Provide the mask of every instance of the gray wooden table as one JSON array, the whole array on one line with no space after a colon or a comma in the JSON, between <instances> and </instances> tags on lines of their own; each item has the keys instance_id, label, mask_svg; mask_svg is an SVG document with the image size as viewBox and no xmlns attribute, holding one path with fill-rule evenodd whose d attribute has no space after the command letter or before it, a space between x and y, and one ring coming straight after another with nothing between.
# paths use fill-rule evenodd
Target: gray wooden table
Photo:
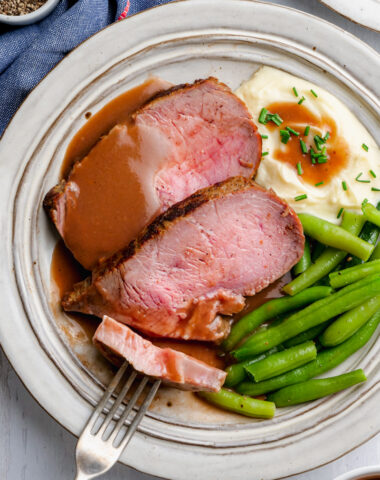
<instances>
[{"instance_id":1,"label":"gray wooden table","mask_svg":"<svg viewBox=\"0 0 380 480\"><path fill-rule=\"evenodd\" d=\"M75 476L74 455L76 439L59 425L42 410L23 386L0 349L0 480L70 480ZM332 480L339 474L361 466L380 464L380 436L378 436L336 461L313 471L292 477L291 480ZM350 32L380 51L380 34L372 32L350 22L322 5L316 0L277 0L275 3L291 6L318 16L333 23ZM153 480L153 477L138 472L118 464L113 470L104 476L104 480Z\"/></svg>"}]
</instances>

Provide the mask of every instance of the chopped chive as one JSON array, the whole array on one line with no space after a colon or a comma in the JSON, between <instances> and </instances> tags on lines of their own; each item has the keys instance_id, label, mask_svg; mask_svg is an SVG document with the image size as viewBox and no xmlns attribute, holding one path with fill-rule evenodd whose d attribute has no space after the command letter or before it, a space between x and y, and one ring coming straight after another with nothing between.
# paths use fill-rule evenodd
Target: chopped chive
<instances>
[{"instance_id":1,"label":"chopped chive","mask_svg":"<svg viewBox=\"0 0 380 480\"><path fill-rule=\"evenodd\" d=\"M347 191L347 185L346 181L342 181L342 187L344 191Z\"/></svg>"},{"instance_id":2,"label":"chopped chive","mask_svg":"<svg viewBox=\"0 0 380 480\"><path fill-rule=\"evenodd\" d=\"M276 113L277 114L268 114L267 117L269 121L273 121L277 126L281 125L281 124L283 121L281 117Z\"/></svg>"},{"instance_id":3,"label":"chopped chive","mask_svg":"<svg viewBox=\"0 0 380 480\"><path fill-rule=\"evenodd\" d=\"M300 105L305 101L305 97L303 95L299 101L298 100L298 105Z\"/></svg>"},{"instance_id":4,"label":"chopped chive","mask_svg":"<svg viewBox=\"0 0 380 480\"><path fill-rule=\"evenodd\" d=\"M262 156L265 156L269 154L269 151L265 151L267 152L262 152Z\"/></svg>"},{"instance_id":5,"label":"chopped chive","mask_svg":"<svg viewBox=\"0 0 380 480\"><path fill-rule=\"evenodd\" d=\"M326 146L324 146L321 151L321 154L324 155L326 154Z\"/></svg>"},{"instance_id":6,"label":"chopped chive","mask_svg":"<svg viewBox=\"0 0 380 480\"><path fill-rule=\"evenodd\" d=\"M299 96L297 91L296 87L293 87L292 89L294 93L294 94L297 98Z\"/></svg>"},{"instance_id":7,"label":"chopped chive","mask_svg":"<svg viewBox=\"0 0 380 480\"><path fill-rule=\"evenodd\" d=\"M287 126L286 129L291 133L296 136L298 136L301 134L290 127Z\"/></svg>"},{"instance_id":8,"label":"chopped chive","mask_svg":"<svg viewBox=\"0 0 380 480\"><path fill-rule=\"evenodd\" d=\"M296 201L300 201L306 199L307 199L307 194L304 194L294 197L295 202Z\"/></svg>"},{"instance_id":9,"label":"chopped chive","mask_svg":"<svg viewBox=\"0 0 380 480\"><path fill-rule=\"evenodd\" d=\"M327 157L323 156L320 156L317 160L318 164L322 164L327 163L328 160Z\"/></svg>"},{"instance_id":10,"label":"chopped chive","mask_svg":"<svg viewBox=\"0 0 380 480\"><path fill-rule=\"evenodd\" d=\"M298 175L302 175L303 174L302 165L301 167L301 162L298 162L296 166L297 168Z\"/></svg>"},{"instance_id":11,"label":"chopped chive","mask_svg":"<svg viewBox=\"0 0 380 480\"><path fill-rule=\"evenodd\" d=\"M368 152L369 148L366 144L365 145L363 142L362 147L366 152Z\"/></svg>"},{"instance_id":12,"label":"chopped chive","mask_svg":"<svg viewBox=\"0 0 380 480\"><path fill-rule=\"evenodd\" d=\"M310 91L314 96L315 97L317 98L318 96L314 90L312 88Z\"/></svg>"},{"instance_id":13,"label":"chopped chive","mask_svg":"<svg viewBox=\"0 0 380 480\"><path fill-rule=\"evenodd\" d=\"M355 179L357 181L363 183L370 183L370 180L360 180L361 175L362 177L363 172L360 172Z\"/></svg>"},{"instance_id":14,"label":"chopped chive","mask_svg":"<svg viewBox=\"0 0 380 480\"><path fill-rule=\"evenodd\" d=\"M327 141L330 136L330 132L327 132L323 138L325 142Z\"/></svg>"},{"instance_id":15,"label":"chopped chive","mask_svg":"<svg viewBox=\"0 0 380 480\"><path fill-rule=\"evenodd\" d=\"M326 140L318 135L315 135L314 138L314 142L316 146L317 150L321 150L324 143L326 143Z\"/></svg>"},{"instance_id":16,"label":"chopped chive","mask_svg":"<svg viewBox=\"0 0 380 480\"><path fill-rule=\"evenodd\" d=\"M337 218L338 220L341 216L344 210L344 209L345 208L341 207L337 215Z\"/></svg>"},{"instance_id":17,"label":"chopped chive","mask_svg":"<svg viewBox=\"0 0 380 480\"><path fill-rule=\"evenodd\" d=\"M312 157L311 162L314 166L316 164L316 160L313 158Z\"/></svg>"},{"instance_id":18,"label":"chopped chive","mask_svg":"<svg viewBox=\"0 0 380 480\"><path fill-rule=\"evenodd\" d=\"M304 132L304 136L307 136L308 135L310 130L310 126L306 126Z\"/></svg>"},{"instance_id":19,"label":"chopped chive","mask_svg":"<svg viewBox=\"0 0 380 480\"><path fill-rule=\"evenodd\" d=\"M266 124L267 122L267 114L269 113L267 109L266 108L262 108L258 119L259 123Z\"/></svg>"},{"instance_id":20,"label":"chopped chive","mask_svg":"<svg viewBox=\"0 0 380 480\"><path fill-rule=\"evenodd\" d=\"M289 131L285 130L280 130L280 134L281 140L282 143L287 144L288 140L290 139L290 135Z\"/></svg>"},{"instance_id":21,"label":"chopped chive","mask_svg":"<svg viewBox=\"0 0 380 480\"><path fill-rule=\"evenodd\" d=\"M307 154L308 153L308 149L305 142L301 139L300 138L300 143L301 149L303 154Z\"/></svg>"},{"instance_id":22,"label":"chopped chive","mask_svg":"<svg viewBox=\"0 0 380 480\"><path fill-rule=\"evenodd\" d=\"M373 170L369 170L369 172L373 178L376 178L376 175Z\"/></svg>"},{"instance_id":23,"label":"chopped chive","mask_svg":"<svg viewBox=\"0 0 380 480\"><path fill-rule=\"evenodd\" d=\"M368 199L366 198L365 197L362 203L362 205L364 205L368 203Z\"/></svg>"},{"instance_id":24,"label":"chopped chive","mask_svg":"<svg viewBox=\"0 0 380 480\"><path fill-rule=\"evenodd\" d=\"M324 182L322 181L317 183L316 182L315 187L317 187L324 184Z\"/></svg>"},{"instance_id":25,"label":"chopped chive","mask_svg":"<svg viewBox=\"0 0 380 480\"><path fill-rule=\"evenodd\" d=\"M372 187L371 190L374 191L379 192L380 190L380 188Z\"/></svg>"},{"instance_id":26,"label":"chopped chive","mask_svg":"<svg viewBox=\"0 0 380 480\"><path fill-rule=\"evenodd\" d=\"M268 139L268 135L263 135L262 133L261 138L264 139Z\"/></svg>"}]
</instances>

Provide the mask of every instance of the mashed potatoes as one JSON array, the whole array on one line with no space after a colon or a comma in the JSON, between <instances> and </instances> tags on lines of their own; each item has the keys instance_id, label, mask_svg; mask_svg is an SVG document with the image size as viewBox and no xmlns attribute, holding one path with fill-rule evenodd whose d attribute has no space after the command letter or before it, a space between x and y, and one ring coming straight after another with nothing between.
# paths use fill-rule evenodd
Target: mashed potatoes
<instances>
[{"instance_id":1,"label":"mashed potatoes","mask_svg":"<svg viewBox=\"0 0 380 480\"><path fill-rule=\"evenodd\" d=\"M262 67L246 82L235 93L246 103L261 134L269 138L263 138L263 152L268 152L262 159L256 179L259 184L272 189L292 206L297 213L306 212L314 214L335 223L339 222L337 215L341 207L358 211L364 198L375 204L380 200L380 192L371 189L380 187L380 152L373 138L346 106L325 90L307 81L270 67ZM278 113L283 121L278 127L272 120L264 124L257 122L263 107L273 114ZM287 136L279 133L289 127L296 133L289 132L288 142L284 143ZM326 139L325 143L315 144L315 135ZM314 156L310 156L310 146ZM296 201L296 197L302 198Z\"/></svg>"}]
</instances>

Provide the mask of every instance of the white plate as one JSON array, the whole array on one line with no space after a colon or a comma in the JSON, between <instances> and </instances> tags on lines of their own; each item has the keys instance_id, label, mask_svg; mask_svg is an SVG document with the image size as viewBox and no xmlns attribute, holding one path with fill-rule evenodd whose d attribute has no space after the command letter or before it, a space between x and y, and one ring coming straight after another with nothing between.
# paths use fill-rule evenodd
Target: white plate
<instances>
[{"instance_id":1,"label":"white plate","mask_svg":"<svg viewBox=\"0 0 380 480\"><path fill-rule=\"evenodd\" d=\"M380 31L380 0L319 0L325 5L348 19L354 22L376 31Z\"/></svg>"},{"instance_id":2,"label":"white plate","mask_svg":"<svg viewBox=\"0 0 380 480\"><path fill-rule=\"evenodd\" d=\"M213 74L235 88L261 64L273 65L312 81L329 90L349 106L375 137L379 138L379 82L380 58L373 50L347 33L319 19L288 8L244 0L194 0L167 4L117 23L95 35L66 57L32 92L16 114L0 143L0 218L2 258L0 276L0 340L9 359L27 387L42 406L59 422L77 436L102 392L101 382L74 355L68 338L61 335L57 324L68 326L68 320L55 308L50 289L50 262L56 236L41 207L45 192L56 183L64 151L72 135L85 121L84 113L97 111L109 100L154 73L174 83L186 82ZM368 377L366 384L312 404L279 410L275 419L270 421L249 420L232 414L217 413L182 393L173 395L171 390L162 391L163 399L172 398L177 403L172 410L159 403L144 420L138 433L122 457L122 461L144 472L172 479L272 479L311 469L334 459L375 435L379 431L380 415L375 415L379 402L379 345L373 341L335 371L340 372L362 366ZM83 347L88 350L88 345L79 343L76 353Z\"/></svg>"}]
</instances>

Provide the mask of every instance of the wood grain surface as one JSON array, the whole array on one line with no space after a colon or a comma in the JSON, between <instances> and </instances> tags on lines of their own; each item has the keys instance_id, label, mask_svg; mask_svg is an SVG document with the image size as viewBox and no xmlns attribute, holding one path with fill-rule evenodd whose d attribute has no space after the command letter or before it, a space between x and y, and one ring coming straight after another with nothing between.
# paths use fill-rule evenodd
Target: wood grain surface
<instances>
[{"instance_id":1,"label":"wood grain surface","mask_svg":"<svg viewBox=\"0 0 380 480\"><path fill-rule=\"evenodd\" d=\"M0 480L70 480L74 478L75 470L74 456L76 439L52 419L47 413L43 411L23 386L0 349ZM333 480L337 475L362 466L380 464L380 436L377 436L362 446L330 464L307 473L291 477L292 480ZM337 25L355 35L380 52L380 34L368 30L352 23L322 5L316 0L276 0L276 3L291 6L318 16ZM153 480L154 478L118 464L112 471L101 478L105 480Z\"/></svg>"}]
</instances>

